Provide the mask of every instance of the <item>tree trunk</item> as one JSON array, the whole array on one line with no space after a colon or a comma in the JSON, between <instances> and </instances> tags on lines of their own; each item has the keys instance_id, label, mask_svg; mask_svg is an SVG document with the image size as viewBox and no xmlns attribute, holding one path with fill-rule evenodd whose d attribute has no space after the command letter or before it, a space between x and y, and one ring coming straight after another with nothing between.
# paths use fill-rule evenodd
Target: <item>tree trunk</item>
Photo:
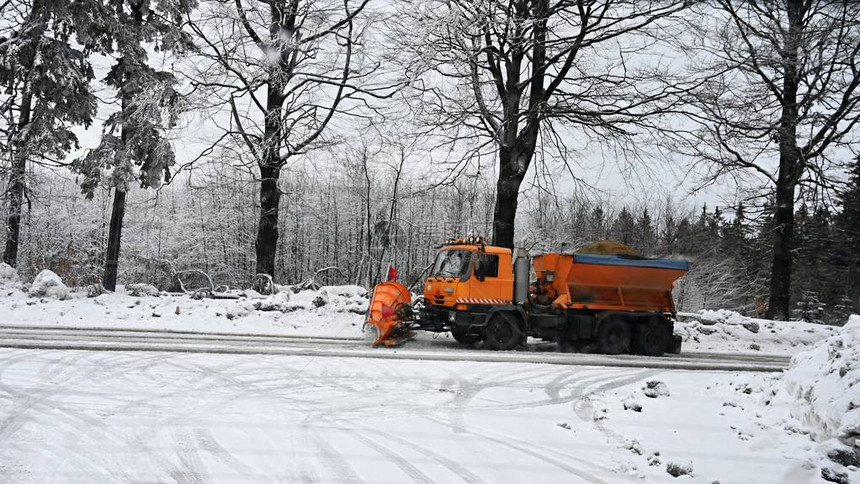
<instances>
[{"instance_id":1,"label":"tree trunk","mask_svg":"<svg viewBox=\"0 0 860 484\"><path fill-rule=\"evenodd\" d=\"M766 317L770 319L788 320L790 315L790 293L794 244L794 187L778 190L775 211L775 228L773 238L773 254L769 292L769 302Z\"/></svg>"},{"instance_id":2,"label":"tree trunk","mask_svg":"<svg viewBox=\"0 0 860 484\"><path fill-rule=\"evenodd\" d=\"M501 147L500 152L500 171L498 180L493 225L493 245L514 249L515 223L519 191L524 175L517 165L517 155L506 147Z\"/></svg>"},{"instance_id":3,"label":"tree trunk","mask_svg":"<svg viewBox=\"0 0 860 484\"><path fill-rule=\"evenodd\" d=\"M9 178L9 186L8 190L9 198L9 202L7 216L7 223L6 240L3 261L13 267L17 266L17 259L19 246L20 230L20 225L25 187L26 163L26 155L16 154L11 167Z\"/></svg>"},{"instance_id":4,"label":"tree trunk","mask_svg":"<svg viewBox=\"0 0 860 484\"><path fill-rule=\"evenodd\" d=\"M115 190L110 222L104 272L103 285L106 290L115 291L116 287L121 236L126 203L126 192L117 187Z\"/></svg>"},{"instance_id":5,"label":"tree trunk","mask_svg":"<svg viewBox=\"0 0 860 484\"><path fill-rule=\"evenodd\" d=\"M20 223L26 186L25 182L27 159L27 151L24 140L18 139L15 144L15 152L9 176L9 185L8 189L9 201L7 212L7 221L6 240L3 258L4 262L14 267L17 266L17 259L19 247L20 231ZM17 129L20 137L21 131L29 125L31 118L32 92L27 87L22 99L18 125Z\"/></svg>"},{"instance_id":6,"label":"tree trunk","mask_svg":"<svg viewBox=\"0 0 860 484\"><path fill-rule=\"evenodd\" d=\"M781 60L784 69L782 111L777 135L779 146L779 168L776 184L776 206L773 254L767 314L768 319L777 319L788 320L790 313L790 295L794 242L794 203L795 189L803 161L797 143L797 133L798 113L797 100L799 81L799 74L797 69L798 55L803 33L802 27L804 6L802 0L791 0L787 2L788 28Z\"/></svg>"},{"instance_id":7,"label":"tree trunk","mask_svg":"<svg viewBox=\"0 0 860 484\"><path fill-rule=\"evenodd\" d=\"M261 167L260 204L260 215L257 238L255 245L256 249L257 265L256 272L266 274L275 278L275 265L276 251L279 234L278 227L280 192L277 187L280 171L278 167Z\"/></svg>"}]
</instances>

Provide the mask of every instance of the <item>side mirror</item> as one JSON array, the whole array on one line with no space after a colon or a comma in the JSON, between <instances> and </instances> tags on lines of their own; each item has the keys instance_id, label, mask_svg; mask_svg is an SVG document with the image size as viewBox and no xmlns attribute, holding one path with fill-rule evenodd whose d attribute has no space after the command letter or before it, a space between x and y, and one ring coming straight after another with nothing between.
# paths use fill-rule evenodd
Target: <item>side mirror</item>
<instances>
[{"instance_id":1,"label":"side mirror","mask_svg":"<svg viewBox=\"0 0 860 484\"><path fill-rule=\"evenodd\" d=\"M483 266L480 261L476 264L474 271L474 275L476 279L482 282L485 280L484 272L483 270Z\"/></svg>"}]
</instances>

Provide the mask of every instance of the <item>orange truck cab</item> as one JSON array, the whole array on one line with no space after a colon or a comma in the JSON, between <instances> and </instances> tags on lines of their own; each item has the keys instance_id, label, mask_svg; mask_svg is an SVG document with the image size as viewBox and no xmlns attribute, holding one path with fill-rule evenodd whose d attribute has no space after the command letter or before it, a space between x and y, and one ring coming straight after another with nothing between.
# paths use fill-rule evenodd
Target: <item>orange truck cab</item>
<instances>
[{"instance_id":1,"label":"orange truck cab","mask_svg":"<svg viewBox=\"0 0 860 484\"><path fill-rule=\"evenodd\" d=\"M527 337L558 342L562 347L613 354L630 352L648 355L660 355L667 351L680 352L680 338L673 335L675 312L671 291L675 280L688 270L687 261L618 255L586 255L550 253L531 258L523 248L514 250L486 245L479 239L460 239L441 246L430 272L424 283L424 303L416 306L410 328L438 332L450 331L457 341L469 345L482 341L485 348L505 351L525 344Z\"/></svg>"}]
</instances>

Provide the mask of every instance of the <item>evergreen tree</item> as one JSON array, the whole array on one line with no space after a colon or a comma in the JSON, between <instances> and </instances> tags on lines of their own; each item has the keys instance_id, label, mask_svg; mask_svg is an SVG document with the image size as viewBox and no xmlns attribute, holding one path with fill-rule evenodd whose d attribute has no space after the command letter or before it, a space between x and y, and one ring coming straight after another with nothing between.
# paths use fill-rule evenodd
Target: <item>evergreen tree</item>
<instances>
[{"instance_id":1,"label":"evergreen tree","mask_svg":"<svg viewBox=\"0 0 860 484\"><path fill-rule=\"evenodd\" d=\"M633 246L636 242L636 222L632 214L628 211L627 207L624 207L614 222L611 229L611 235L612 239L625 244ZM640 246L634 248L641 250Z\"/></svg>"},{"instance_id":2,"label":"evergreen tree","mask_svg":"<svg viewBox=\"0 0 860 484\"><path fill-rule=\"evenodd\" d=\"M145 0L119 0L114 2L113 15L106 20L113 27L114 63L103 82L116 89L122 110L108 117L100 146L75 162L74 169L86 176L81 188L89 198L102 180L103 170L110 171L107 182L114 192L103 283L108 290L115 290L123 220L129 183L136 180L142 188L158 187L162 180L169 181L169 169L174 163L175 156L169 141L164 138L163 131L176 123L179 95L175 88L177 81L172 73L155 69L149 65L147 46L154 46L160 50L182 51L188 43L175 26L193 5L190 0L175 0L159 2L154 5Z\"/></svg>"},{"instance_id":3,"label":"evergreen tree","mask_svg":"<svg viewBox=\"0 0 860 484\"><path fill-rule=\"evenodd\" d=\"M656 235L653 222L647 208L645 208L637 222L636 233L636 246L645 254L650 254L655 250Z\"/></svg>"},{"instance_id":4,"label":"evergreen tree","mask_svg":"<svg viewBox=\"0 0 860 484\"><path fill-rule=\"evenodd\" d=\"M70 2L55 0L34 0L20 18L2 18L3 23L9 28L0 42L0 84L8 97L0 106L0 116L4 120L5 148L11 163L7 184L8 203L7 207L5 243L3 261L13 266L17 264L20 236L20 223L27 184L25 179L29 163L55 164L57 160L62 160L70 150L78 148L78 139L72 130L73 126L89 126L96 114L97 104L89 82L95 77L86 52L102 43L102 35L96 27L101 8L98 1L80 0ZM9 9L2 13L14 12L18 9Z\"/></svg>"},{"instance_id":5,"label":"evergreen tree","mask_svg":"<svg viewBox=\"0 0 860 484\"><path fill-rule=\"evenodd\" d=\"M839 200L842 212L836 217L835 227L838 252L836 256L839 264L843 269L844 278L841 293L840 304L846 308L860 311L860 156L858 156L851 166L847 188L840 195Z\"/></svg>"}]
</instances>

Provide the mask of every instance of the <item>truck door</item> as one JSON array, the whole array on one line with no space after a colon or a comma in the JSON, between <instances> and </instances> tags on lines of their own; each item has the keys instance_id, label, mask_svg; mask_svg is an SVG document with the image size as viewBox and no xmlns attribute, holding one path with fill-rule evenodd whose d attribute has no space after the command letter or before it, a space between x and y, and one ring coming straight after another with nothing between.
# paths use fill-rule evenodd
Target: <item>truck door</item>
<instances>
[{"instance_id":1,"label":"truck door","mask_svg":"<svg viewBox=\"0 0 860 484\"><path fill-rule=\"evenodd\" d=\"M499 278L499 255L480 252L476 254L473 275L470 286L470 297L475 303L492 304L500 304L499 300L502 296L501 287L502 283Z\"/></svg>"}]
</instances>

